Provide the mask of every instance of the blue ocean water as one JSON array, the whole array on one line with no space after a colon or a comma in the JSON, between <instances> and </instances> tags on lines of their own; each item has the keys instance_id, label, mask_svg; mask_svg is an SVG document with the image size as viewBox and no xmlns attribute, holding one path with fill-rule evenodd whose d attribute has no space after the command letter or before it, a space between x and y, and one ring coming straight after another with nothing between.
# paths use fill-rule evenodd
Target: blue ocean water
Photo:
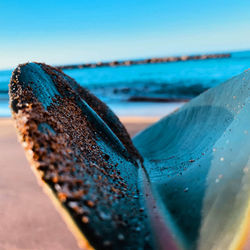
<instances>
[{"instance_id":1,"label":"blue ocean water","mask_svg":"<svg viewBox=\"0 0 250 250\"><path fill-rule=\"evenodd\" d=\"M191 99L204 91L225 81L249 68L250 68L250 51L234 52L230 58L186 61L167 63L152 64L112 67L93 68L64 70L64 72L72 77L83 86L87 88L101 99L111 106L118 115L127 115L160 116L166 114L175 107L182 104L171 105L164 103L131 103L130 99L141 98L163 98L174 99L175 103L179 99ZM10 116L8 105L8 85L11 74L11 70L0 71L0 116Z\"/></svg>"}]
</instances>

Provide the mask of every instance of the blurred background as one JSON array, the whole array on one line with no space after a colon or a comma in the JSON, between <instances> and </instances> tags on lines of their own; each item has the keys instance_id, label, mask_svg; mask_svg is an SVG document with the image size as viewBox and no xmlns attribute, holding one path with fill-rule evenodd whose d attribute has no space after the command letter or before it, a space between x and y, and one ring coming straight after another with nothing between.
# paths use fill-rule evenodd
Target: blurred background
<instances>
[{"instance_id":1,"label":"blurred background","mask_svg":"<svg viewBox=\"0 0 250 250\"><path fill-rule=\"evenodd\" d=\"M206 0L202 1L190 0L171 1L167 0L129 0L125 1L105 0L40 1L22 0L5 0L0 2L0 25L1 29L0 44L0 116L10 116L8 104L8 85L12 71L18 64L33 61L43 62L55 66L74 65L75 67L62 70L67 74L74 78L78 83L87 88L108 104L119 116L151 116L162 117L209 88L217 85L242 72L250 67L250 1L246 0L239 1L233 0ZM198 60L182 57L186 60L179 60L181 56L188 56L223 53L228 57ZM127 65L115 66L117 63L100 67L85 65L91 63L122 61L130 60ZM178 59L154 62L153 58L164 58L176 57ZM148 63L132 63L140 60Z\"/></svg>"},{"instance_id":2,"label":"blurred background","mask_svg":"<svg viewBox=\"0 0 250 250\"><path fill-rule=\"evenodd\" d=\"M38 185L30 169L22 148L18 142L9 107L8 86L13 69L20 63L36 61L59 67L65 72L108 104L120 118L131 136L135 134L203 92L250 68L250 0L244 0L122 0L8 0L0 0L0 174L0 214L1 218L0 235L0 249L7 250L69 250L78 250L76 242L47 197ZM181 142L181 150L189 145ZM215 186L219 178L215 177ZM188 188L184 188L185 195Z\"/></svg>"}]
</instances>

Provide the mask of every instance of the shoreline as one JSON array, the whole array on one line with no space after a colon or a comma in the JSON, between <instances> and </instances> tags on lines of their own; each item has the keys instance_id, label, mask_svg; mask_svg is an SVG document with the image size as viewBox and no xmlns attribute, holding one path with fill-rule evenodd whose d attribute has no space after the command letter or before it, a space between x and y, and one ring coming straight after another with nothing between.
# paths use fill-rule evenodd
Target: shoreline
<instances>
[{"instance_id":1,"label":"shoreline","mask_svg":"<svg viewBox=\"0 0 250 250\"><path fill-rule=\"evenodd\" d=\"M134 119L141 122L143 120L141 119L147 120L151 120L156 121L153 119L159 119L163 117L168 115L178 109L187 102L126 102L125 106L124 103L120 102L119 103L115 102L110 102L112 103L107 103L107 104L116 115L123 120L127 118ZM0 102L0 119L5 118L11 118L11 114L8 102Z\"/></svg>"}]
</instances>

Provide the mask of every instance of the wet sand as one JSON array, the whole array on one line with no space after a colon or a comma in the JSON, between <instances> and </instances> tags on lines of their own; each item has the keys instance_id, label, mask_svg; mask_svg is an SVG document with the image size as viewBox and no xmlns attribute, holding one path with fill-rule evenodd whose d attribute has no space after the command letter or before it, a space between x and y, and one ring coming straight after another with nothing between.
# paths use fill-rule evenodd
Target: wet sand
<instances>
[{"instance_id":1,"label":"wet sand","mask_svg":"<svg viewBox=\"0 0 250 250\"><path fill-rule=\"evenodd\" d=\"M69 249L74 250L79 249L73 236L47 196L43 192L30 168L24 154L24 151L17 139L15 128L12 120L8 118L0 118L0 150L1 154L0 161L0 214L1 218L0 237L0 250L22 250L26 249L33 250L64 250ZM158 118L134 117L122 117L121 120L128 130L132 137L141 130L158 120Z\"/></svg>"}]
</instances>

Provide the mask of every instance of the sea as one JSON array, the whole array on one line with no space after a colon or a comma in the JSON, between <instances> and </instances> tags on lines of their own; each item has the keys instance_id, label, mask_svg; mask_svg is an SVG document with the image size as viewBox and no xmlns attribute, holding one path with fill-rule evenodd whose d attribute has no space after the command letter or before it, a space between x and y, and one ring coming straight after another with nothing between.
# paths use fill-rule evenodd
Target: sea
<instances>
[{"instance_id":1,"label":"sea","mask_svg":"<svg viewBox=\"0 0 250 250\"><path fill-rule=\"evenodd\" d=\"M193 98L208 89L224 82L234 76L250 68L250 51L242 51L240 52L232 52L230 58L182 61L167 63L162 63L126 66L73 69L64 70L64 72L76 80L82 86L88 89L111 107L116 114L121 117L125 116L162 117L170 113L181 106L187 101ZM0 117L8 117L11 115L9 107L8 86L13 69L0 71Z\"/></svg>"}]
</instances>

